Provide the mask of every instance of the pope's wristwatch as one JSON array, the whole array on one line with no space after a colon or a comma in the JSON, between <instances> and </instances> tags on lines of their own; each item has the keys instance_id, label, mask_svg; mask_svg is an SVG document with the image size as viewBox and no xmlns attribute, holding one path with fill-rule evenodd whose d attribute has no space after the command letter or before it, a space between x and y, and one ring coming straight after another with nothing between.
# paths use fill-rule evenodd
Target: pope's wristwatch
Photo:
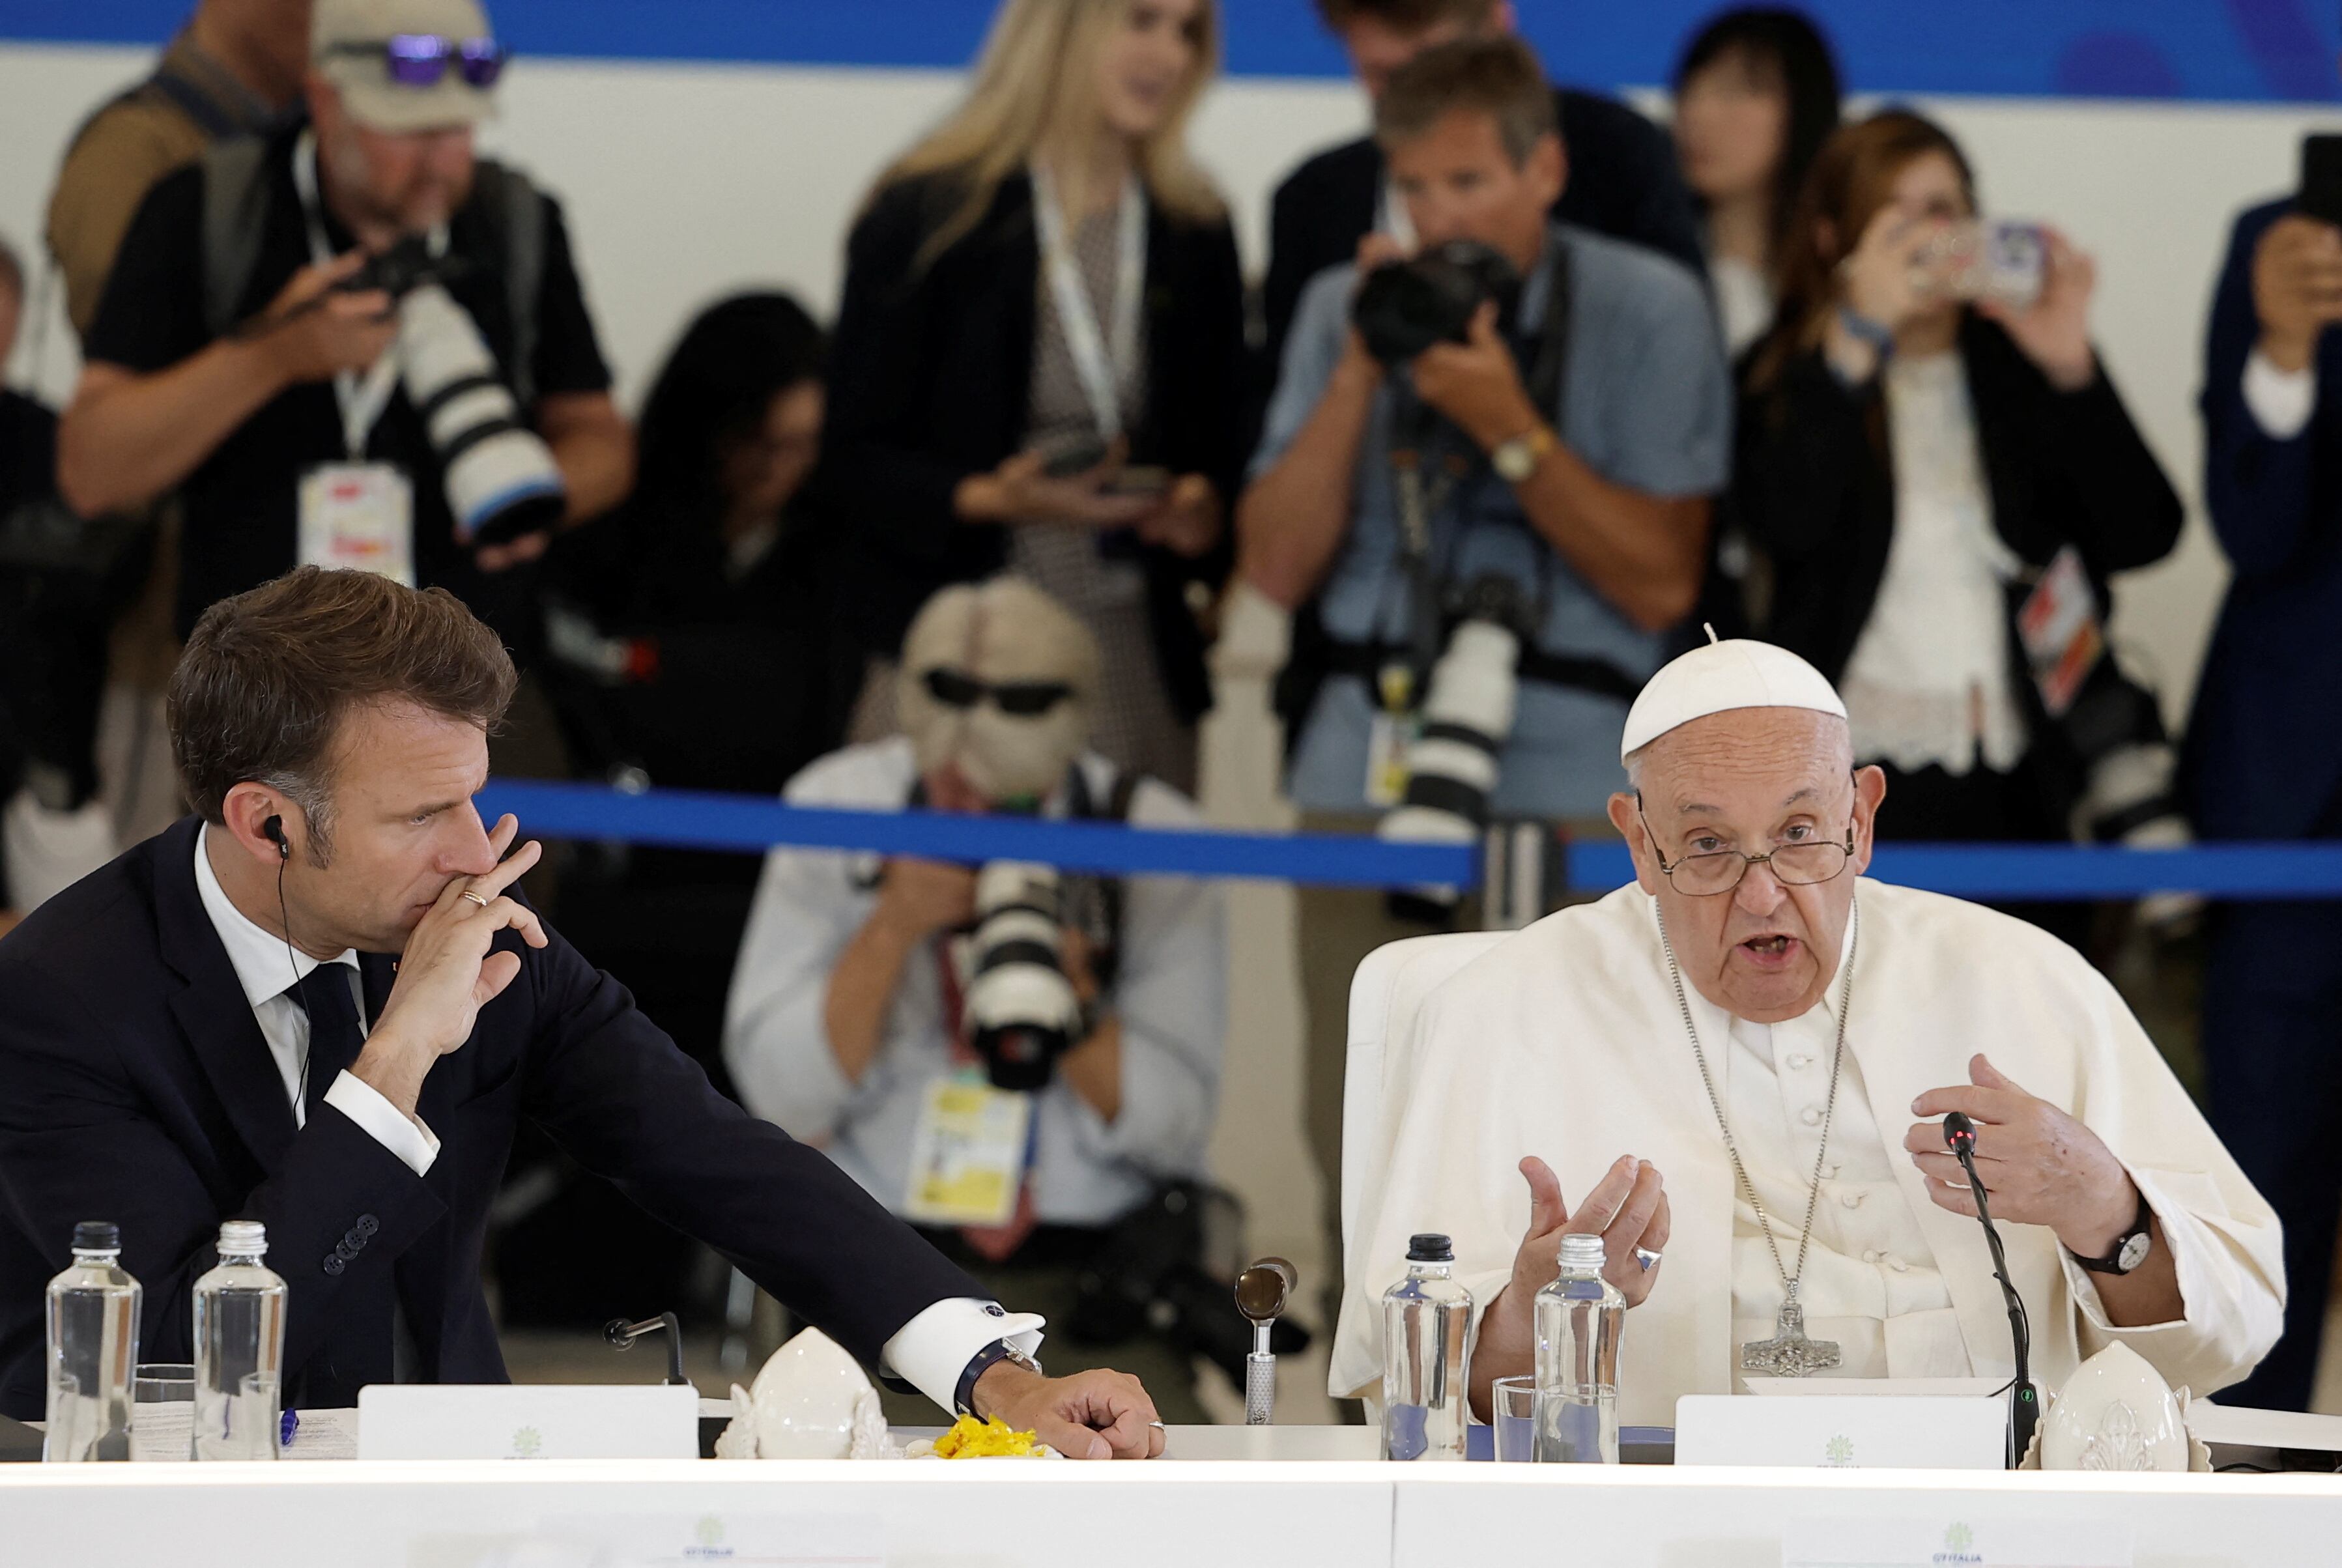
<instances>
[{"instance_id":1,"label":"pope's wristwatch","mask_svg":"<svg viewBox=\"0 0 2342 1568\"><path fill-rule=\"evenodd\" d=\"M2086 1270L2119 1275L2130 1273L2144 1263L2151 1248L2153 1213L2142 1192L2134 1225L2117 1241L2109 1255L2097 1259L2084 1258L2075 1253L2075 1262Z\"/></svg>"},{"instance_id":2,"label":"pope's wristwatch","mask_svg":"<svg viewBox=\"0 0 2342 1568\"><path fill-rule=\"evenodd\" d=\"M1509 484L1519 484L1530 478L1545 457L1557 447L1558 443L1553 432L1542 424L1527 432L1497 444L1490 452L1491 465L1498 475Z\"/></svg>"},{"instance_id":3,"label":"pope's wristwatch","mask_svg":"<svg viewBox=\"0 0 2342 1568\"><path fill-rule=\"evenodd\" d=\"M975 1415L972 1401L975 1385L985 1372L996 1363L1006 1361L1023 1367L1037 1375L1046 1375L1039 1363L1029 1354L1001 1339L976 1354L962 1373L955 1393L955 1409L961 1413Z\"/></svg>"}]
</instances>

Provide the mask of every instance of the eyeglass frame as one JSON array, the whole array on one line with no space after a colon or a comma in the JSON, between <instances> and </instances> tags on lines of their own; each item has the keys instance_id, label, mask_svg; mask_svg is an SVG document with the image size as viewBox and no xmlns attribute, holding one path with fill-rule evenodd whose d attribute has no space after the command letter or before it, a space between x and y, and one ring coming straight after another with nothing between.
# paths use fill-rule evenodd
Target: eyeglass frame
<instances>
[{"instance_id":1,"label":"eyeglass frame","mask_svg":"<svg viewBox=\"0 0 2342 1568\"><path fill-rule=\"evenodd\" d=\"M1850 819L1843 845L1833 840L1815 841L1808 844L1780 845L1763 854L1753 855L1733 849L1681 855L1670 865L1660 849L1655 829L1649 824L1639 788L1635 793L1636 811L1658 868L1678 893L1689 897L1716 897L1736 893L1753 866L1765 863L1783 887L1825 885L1842 874L1854 857L1857 821ZM1773 867L1774 857L1784 848L1817 847L1822 844L1842 849L1845 858L1836 871L1824 877L1804 882L1790 882ZM1727 886L1708 892L1693 892L1674 883L1674 873L1693 859L1718 859L1726 855L1737 856L1742 862L1740 873Z\"/></svg>"}]
</instances>

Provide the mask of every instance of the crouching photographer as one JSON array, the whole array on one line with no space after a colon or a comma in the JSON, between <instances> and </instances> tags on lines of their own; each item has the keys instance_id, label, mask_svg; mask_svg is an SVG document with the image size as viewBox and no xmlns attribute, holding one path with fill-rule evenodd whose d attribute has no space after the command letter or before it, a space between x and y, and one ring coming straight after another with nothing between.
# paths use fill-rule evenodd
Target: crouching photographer
<instances>
[{"instance_id":1,"label":"crouching photographer","mask_svg":"<svg viewBox=\"0 0 2342 1568\"><path fill-rule=\"evenodd\" d=\"M1666 654L1699 589L1711 502L1726 479L1731 394L1713 316L1697 278L1671 259L1547 218L1570 171L1541 70L1526 45L1506 37L1436 45L1395 73L1377 105L1377 135L1423 250L1404 262L1386 239L1365 241L1358 265L1322 273L1305 292L1238 522L1241 568L1258 589L1296 612L1292 658L1277 691L1289 747L1287 790L1310 826L1421 838L1471 839L1489 820L1597 821L1614 784L1626 703ZM1356 964L1376 945L1422 931L1372 893L1304 888L1299 894L1310 1038L1308 1109L1313 1151L1336 1193L1348 985Z\"/></svg>"},{"instance_id":2,"label":"crouching photographer","mask_svg":"<svg viewBox=\"0 0 2342 1568\"><path fill-rule=\"evenodd\" d=\"M1166 1191L1203 1174L1225 1035L1226 955L1221 899L1206 882L1146 876L1113 881L1010 860L974 866L784 848L768 856L727 1003L725 1059L745 1104L828 1156L986 1284L1053 1322L1043 1358L1053 1373L1107 1363L1141 1376L1167 1422L1198 1421L1186 1314L1100 1311L1099 1296L1152 1295L1180 1263L1139 1247L1156 1277L1134 1286L1128 1235L1196 1233L1154 1223ZM1196 823L1191 803L1160 782L1118 773L1086 745L1101 663L1095 639L1071 613L1026 582L1002 578L940 592L914 620L902 652L897 698L905 734L831 754L796 777L785 797L799 806L1116 820L1166 826Z\"/></svg>"},{"instance_id":3,"label":"crouching photographer","mask_svg":"<svg viewBox=\"0 0 2342 1568\"><path fill-rule=\"evenodd\" d=\"M305 117L276 135L223 142L150 191L127 233L85 345L85 371L60 429L59 481L66 499L85 514L135 508L178 488L185 516L176 622L183 636L205 606L303 564L365 567L413 584L447 586L516 645L532 642L529 573L514 570L541 554L553 527L607 509L630 484L633 440L615 404L557 206L521 175L474 155L473 124L491 112L505 56L475 0L315 0Z\"/></svg>"}]
</instances>

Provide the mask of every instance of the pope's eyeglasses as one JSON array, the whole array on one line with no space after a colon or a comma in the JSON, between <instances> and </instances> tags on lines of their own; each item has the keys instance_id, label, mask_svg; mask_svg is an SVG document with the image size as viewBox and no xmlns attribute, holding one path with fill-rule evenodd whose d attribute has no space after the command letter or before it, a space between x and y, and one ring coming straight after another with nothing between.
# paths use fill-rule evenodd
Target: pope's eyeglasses
<instances>
[{"instance_id":1,"label":"pope's eyeglasses","mask_svg":"<svg viewBox=\"0 0 2342 1568\"><path fill-rule=\"evenodd\" d=\"M1686 854L1670 864L1660 851L1656 833L1650 828L1638 791L1636 804L1660 870L1678 893L1693 896L1713 896L1735 892L1752 865L1766 864L1777 882L1788 886L1808 885L1828 882L1842 873L1854 852L1854 825L1850 821L1843 841L1819 840L1779 845L1767 854L1748 854L1731 849Z\"/></svg>"}]
</instances>

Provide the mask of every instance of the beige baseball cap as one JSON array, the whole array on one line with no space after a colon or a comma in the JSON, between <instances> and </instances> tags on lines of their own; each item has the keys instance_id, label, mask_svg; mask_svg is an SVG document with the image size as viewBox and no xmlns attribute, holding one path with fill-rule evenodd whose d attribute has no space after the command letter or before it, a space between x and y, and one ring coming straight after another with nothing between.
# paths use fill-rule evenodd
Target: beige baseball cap
<instances>
[{"instance_id":1,"label":"beige baseball cap","mask_svg":"<svg viewBox=\"0 0 2342 1568\"><path fill-rule=\"evenodd\" d=\"M435 83L419 86L395 78L387 48L395 37L419 36L449 40L458 48L467 41L494 37L486 14L476 0L313 0L310 56L315 68L338 88L350 116L369 129L392 134L427 131L473 124L495 115L494 89L475 87L465 77L460 58L446 59Z\"/></svg>"}]
</instances>

